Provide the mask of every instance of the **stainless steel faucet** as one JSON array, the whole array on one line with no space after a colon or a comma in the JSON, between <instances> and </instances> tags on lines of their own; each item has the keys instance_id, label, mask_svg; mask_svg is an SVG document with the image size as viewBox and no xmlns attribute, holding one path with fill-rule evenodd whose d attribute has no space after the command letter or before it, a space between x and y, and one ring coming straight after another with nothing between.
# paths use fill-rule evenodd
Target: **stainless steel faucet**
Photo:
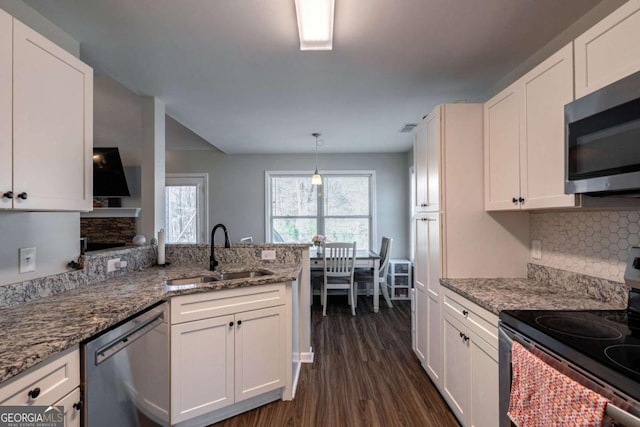
<instances>
[{"instance_id":1,"label":"stainless steel faucet","mask_svg":"<svg viewBox=\"0 0 640 427\"><path fill-rule=\"evenodd\" d=\"M218 224L213 227L211 234L211 242L210 265L210 271L214 271L219 264L215 257L214 240L217 229L221 227L224 232L225 239L224 246L226 249L231 247L228 234L227 228L222 224Z\"/></svg>"}]
</instances>

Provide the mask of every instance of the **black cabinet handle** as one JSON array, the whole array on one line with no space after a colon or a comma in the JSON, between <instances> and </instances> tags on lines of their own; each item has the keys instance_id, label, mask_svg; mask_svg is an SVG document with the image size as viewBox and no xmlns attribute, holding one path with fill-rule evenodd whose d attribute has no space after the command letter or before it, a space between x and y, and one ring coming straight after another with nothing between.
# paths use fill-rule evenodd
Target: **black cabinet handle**
<instances>
[{"instance_id":1,"label":"black cabinet handle","mask_svg":"<svg viewBox=\"0 0 640 427\"><path fill-rule=\"evenodd\" d=\"M81 410L83 405L82 402L83 401L78 401L78 402L73 404L73 409L79 411Z\"/></svg>"},{"instance_id":2,"label":"black cabinet handle","mask_svg":"<svg viewBox=\"0 0 640 427\"><path fill-rule=\"evenodd\" d=\"M459 333L459 334L462 339L464 337L464 333L462 332Z\"/></svg>"},{"instance_id":3,"label":"black cabinet handle","mask_svg":"<svg viewBox=\"0 0 640 427\"><path fill-rule=\"evenodd\" d=\"M20 193L16 196L20 199L25 200L28 198L28 194L25 192L21 192L23 193Z\"/></svg>"},{"instance_id":4,"label":"black cabinet handle","mask_svg":"<svg viewBox=\"0 0 640 427\"><path fill-rule=\"evenodd\" d=\"M237 323L239 327L242 323L242 320L238 320Z\"/></svg>"},{"instance_id":5,"label":"black cabinet handle","mask_svg":"<svg viewBox=\"0 0 640 427\"><path fill-rule=\"evenodd\" d=\"M525 200L524 198L520 197L518 200L520 204L523 204Z\"/></svg>"},{"instance_id":6,"label":"black cabinet handle","mask_svg":"<svg viewBox=\"0 0 640 427\"><path fill-rule=\"evenodd\" d=\"M463 337L463 341L466 342L469 340L469 337L465 335Z\"/></svg>"},{"instance_id":7,"label":"black cabinet handle","mask_svg":"<svg viewBox=\"0 0 640 427\"><path fill-rule=\"evenodd\" d=\"M512 203L515 204L519 203L518 202L518 199L515 197L512 198Z\"/></svg>"},{"instance_id":8,"label":"black cabinet handle","mask_svg":"<svg viewBox=\"0 0 640 427\"><path fill-rule=\"evenodd\" d=\"M234 324L234 322L232 321L230 322L229 323L229 327L232 327Z\"/></svg>"},{"instance_id":9,"label":"black cabinet handle","mask_svg":"<svg viewBox=\"0 0 640 427\"><path fill-rule=\"evenodd\" d=\"M426 207L429 205L425 203L421 203L420 206L422 207Z\"/></svg>"},{"instance_id":10,"label":"black cabinet handle","mask_svg":"<svg viewBox=\"0 0 640 427\"><path fill-rule=\"evenodd\" d=\"M4 195L1 197L11 199L13 198L13 193L12 191L8 191L2 194Z\"/></svg>"},{"instance_id":11,"label":"black cabinet handle","mask_svg":"<svg viewBox=\"0 0 640 427\"><path fill-rule=\"evenodd\" d=\"M467 310L463 310L462 312L463 316L466 316L464 317L468 316L468 312Z\"/></svg>"},{"instance_id":12,"label":"black cabinet handle","mask_svg":"<svg viewBox=\"0 0 640 427\"><path fill-rule=\"evenodd\" d=\"M34 389L29 391L28 393L28 397L29 397L32 399L36 399L40 394L41 390L38 386Z\"/></svg>"}]
</instances>

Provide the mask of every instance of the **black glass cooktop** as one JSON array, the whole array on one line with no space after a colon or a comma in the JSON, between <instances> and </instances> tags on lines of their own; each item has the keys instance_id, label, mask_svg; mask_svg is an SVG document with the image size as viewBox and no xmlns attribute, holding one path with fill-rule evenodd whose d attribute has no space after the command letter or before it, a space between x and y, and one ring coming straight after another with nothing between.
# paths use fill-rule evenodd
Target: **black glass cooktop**
<instances>
[{"instance_id":1,"label":"black glass cooktop","mask_svg":"<svg viewBox=\"0 0 640 427\"><path fill-rule=\"evenodd\" d=\"M501 321L516 331L563 357L615 387L620 389L635 399L640 401L640 316L623 310L619 311L557 311L535 310L507 310L500 313Z\"/></svg>"}]
</instances>

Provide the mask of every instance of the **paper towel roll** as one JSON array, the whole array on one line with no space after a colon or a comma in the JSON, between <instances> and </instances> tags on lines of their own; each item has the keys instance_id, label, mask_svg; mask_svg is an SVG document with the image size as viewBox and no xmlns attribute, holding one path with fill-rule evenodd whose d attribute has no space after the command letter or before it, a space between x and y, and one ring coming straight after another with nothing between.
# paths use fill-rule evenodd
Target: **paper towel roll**
<instances>
[{"instance_id":1,"label":"paper towel roll","mask_svg":"<svg viewBox=\"0 0 640 427\"><path fill-rule=\"evenodd\" d=\"M161 229L158 233L158 247L157 264L160 265L164 265L165 263L165 233L164 229Z\"/></svg>"}]
</instances>

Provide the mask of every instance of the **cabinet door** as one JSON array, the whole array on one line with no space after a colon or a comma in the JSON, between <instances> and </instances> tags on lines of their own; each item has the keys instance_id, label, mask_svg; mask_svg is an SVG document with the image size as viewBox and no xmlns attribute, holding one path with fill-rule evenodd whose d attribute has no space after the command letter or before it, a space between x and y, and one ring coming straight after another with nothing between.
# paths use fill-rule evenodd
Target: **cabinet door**
<instances>
[{"instance_id":1,"label":"cabinet door","mask_svg":"<svg viewBox=\"0 0 640 427\"><path fill-rule=\"evenodd\" d=\"M573 53L572 44L569 44L528 73L520 81L522 94L521 113L523 124L520 129L521 152L523 153L521 165L521 196L524 200L522 204L523 209L563 207L575 207L575 195L564 195L564 138L564 105L573 100Z\"/></svg>"},{"instance_id":2,"label":"cabinet door","mask_svg":"<svg viewBox=\"0 0 640 427\"><path fill-rule=\"evenodd\" d=\"M172 424L187 420L234 403L234 338L235 320L233 314L214 318L173 325L171 329L171 410Z\"/></svg>"},{"instance_id":3,"label":"cabinet door","mask_svg":"<svg viewBox=\"0 0 640 427\"><path fill-rule=\"evenodd\" d=\"M499 378L498 367L498 350L474 334L470 334L470 346L471 372L472 372L470 389L471 401L470 417L471 421L470 425L477 427L493 427L499 425L498 378Z\"/></svg>"},{"instance_id":4,"label":"cabinet door","mask_svg":"<svg viewBox=\"0 0 640 427\"><path fill-rule=\"evenodd\" d=\"M438 297L428 293L427 298L427 341L426 364L427 372L435 384L439 387L441 386L442 362L443 355L442 352L442 341L441 306Z\"/></svg>"},{"instance_id":5,"label":"cabinet door","mask_svg":"<svg viewBox=\"0 0 640 427\"><path fill-rule=\"evenodd\" d=\"M640 70L640 0L631 0L575 39L575 81L576 99L581 97Z\"/></svg>"},{"instance_id":6,"label":"cabinet door","mask_svg":"<svg viewBox=\"0 0 640 427\"><path fill-rule=\"evenodd\" d=\"M428 333L427 329L428 325L427 312L427 302L428 298L425 292L419 289L416 289L415 294L415 319L414 323L415 327L415 353L423 366L424 366L428 349L427 345L428 339Z\"/></svg>"},{"instance_id":7,"label":"cabinet door","mask_svg":"<svg viewBox=\"0 0 640 427\"><path fill-rule=\"evenodd\" d=\"M415 273L414 282L415 288L425 293L428 281L429 240L429 223L426 216L421 215L415 219L415 256L414 261Z\"/></svg>"},{"instance_id":8,"label":"cabinet door","mask_svg":"<svg viewBox=\"0 0 640 427\"><path fill-rule=\"evenodd\" d=\"M12 190L12 34L13 18L8 14L0 9L0 209L12 208L13 204L13 200L2 196L7 192Z\"/></svg>"},{"instance_id":9,"label":"cabinet door","mask_svg":"<svg viewBox=\"0 0 640 427\"><path fill-rule=\"evenodd\" d=\"M464 339L467 335L466 328L445 310L442 310L443 338L443 355L444 365L442 383L444 396L453 412L465 426L467 422L470 396L470 392L469 388L471 371L469 348L469 339Z\"/></svg>"},{"instance_id":10,"label":"cabinet door","mask_svg":"<svg viewBox=\"0 0 640 427\"><path fill-rule=\"evenodd\" d=\"M81 401L81 397L80 388L78 387L71 392L63 398L51 406L63 406L64 414L64 427L80 427L81 411L81 407L75 406L77 404Z\"/></svg>"},{"instance_id":11,"label":"cabinet door","mask_svg":"<svg viewBox=\"0 0 640 427\"><path fill-rule=\"evenodd\" d=\"M435 211L439 210L440 200L440 118L440 105L431 112L425 120L427 144L426 152L427 178L427 193L426 198L428 211Z\"/></svg>"},{"instance_id":12,"label":"cabinet door","mask_svg":"<svg viewBox=\"0 0 640 427\"><path fill-rule=\"evenodd\" d=\"M236 315L235 335L235 398L236 402L268 392L285 386L286 368L285 358L286 340L285 313L284 306L269 308L241 313Z\"/></svg>"},{"instance_id":13,"label":"cabinet door","mask_svg":"<svg viewBox=\"0 0 640 427\"><path fill-rule=\"evenodd\" d=\"M513 84L484 104L484 146L485 210L508 210L519 209L520 186L519 111L520 97L517 90L517 84Z\"/></svg>"},{"instance_id":14,"label":"cabinet door","mask_svg":"<svg viewBox=\"0 0 640 427\"><path fill-rule=\"evenodd\" d=\"M14 19L13 86L13 165L14 169L13 190L15 194L25 193L26 199L14 199L14 208L32 210L91 210L92 194L92 110L93 76L91 68L61 48L18 21Z\"/></svg>"},{"instance_id":15,"label":"cabinet door","mask_svg":"<svg viewBox=\"0 0 640 427\"><path fill-rule=\"evenodd\" d=\"M416 211L422 211L426 209L428 205L427 196L428 181L427 164L426 160L427 156L427 132L425 124L425 121L424 121L416 127L414 131L414 157L415 195Z\"/></svg>"},{"instance_id":16,"label":"cabinet door","mask_svg":"<svg viewBox=\"0 0 640 427\"><path fill-rule=\"evenodd\" d=\"M414 135L414 158L416 211L437 211L439 208L440 186L440 179L439 175L440 167L440 105L430 113L416 129Z\"/></svg>"}]
</instances>

